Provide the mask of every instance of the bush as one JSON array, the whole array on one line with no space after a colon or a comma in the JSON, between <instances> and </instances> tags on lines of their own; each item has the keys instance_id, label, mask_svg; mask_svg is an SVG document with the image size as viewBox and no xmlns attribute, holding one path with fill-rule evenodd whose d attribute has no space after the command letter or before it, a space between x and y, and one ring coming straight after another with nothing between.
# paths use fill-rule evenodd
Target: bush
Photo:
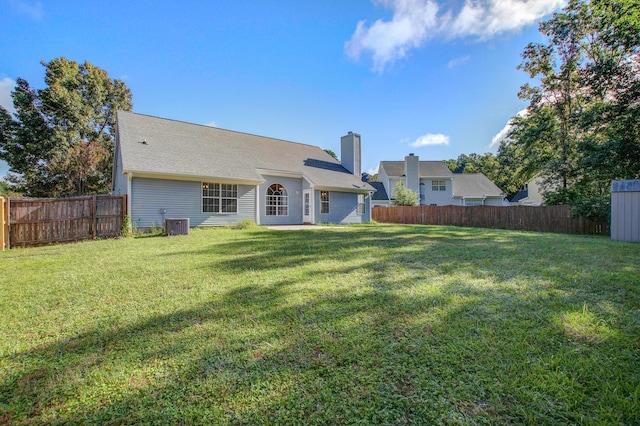
<instances>
[{"instance_id":1,"label":"bush","mask_svg":"<svg viewBox=\"0 0 640 426\"><path fill-rule=\"evenodd\" d=\"M394 198L393 204L397 206L414 206L418 205L418 194L410 189L406 188L402 182L398 182L392 193L392 197Z\"/></svg>"},{"instance_id":2,"label":"bush","mask_svg":"<svg viewBox=\"0 0 640 426\"><path fill-rule=\"evenodd\" d=\"M234 229L238 229L242 230L249 229L257 228L258 226L255 222L255 221L248 219L246 219L241 222L233 227Z\"/></svg>"}]
</instances>

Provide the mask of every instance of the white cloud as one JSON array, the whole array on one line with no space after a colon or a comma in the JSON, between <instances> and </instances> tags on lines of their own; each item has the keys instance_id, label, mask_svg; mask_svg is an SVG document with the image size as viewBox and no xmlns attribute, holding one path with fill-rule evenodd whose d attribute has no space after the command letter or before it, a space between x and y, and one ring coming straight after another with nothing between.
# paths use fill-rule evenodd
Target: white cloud
<instances>
[{"instance_id":1,"label":"white cloud","mask_svg":"<svg viewBox=\"0 0 640 426\"><path fill-rule=\"evenodd\" d=\"M38 1L32 2L25 0L9 0L9 2L17 12L21 14L26 15L35 20L38 21L42 20L44 13L42 3Z\"/></svg>"},{"instance_id":2,"label":"white cloud","mask_svg":"<svg viewBox=\"0 0 640 426\"><path fill-rule=\"evenodd\" d=\"M0 105L4 107L10 114L15 114L15 110L13 104L13 100L11 97L11 92L15 89L16 82L8 77L3 77L5 78L0 79Z\"/></svg>"},{"instance_id":3,"label":"white cloud","mask_svg":"<svg viewBox=\"0 0 640 426\"><path fill-rule=\"evenodd\" d=\"M511 118L500 131L492 138L492 143L486 148L493 151L497 150L501 142L507 138L509 133L513 129L512 122ZM524 109L520 111L515 115L522 117L527 114L527 109Z\"/></svg>"},{"instance_id":4,"label":"white cloud","mask_svg":"<svg viewBox=\"0 0 640 426\"><path fill-rule=\"evenodd\" d=\"M456 58L448 62L447 67L450 69L460 65L462 65L470 61L471 58L470 55L467 55L463 57Z\"/></svg>"},{"instance_id":5,"label":"white cloud","mask_svg":"<svg viewBox=\"0 0 640 426\"><path fill-rule=\"evenodd\" d=\"M516 31L535 22L541 18L564 6L565 0L466 0L465 4L459 14L451 20L450 35L456 37L477 36L483 39L490 38L503 32Z\"/></svg>"},{"instance_id":6,"label":"white cloud","mask_svg":"<svg viewBox=\"0 0 640 426\"><path fill-rule=\"evenodd\" d=\"M204 124L205 126L214 127L218 127L216 122L215 121L211 121L209 122Z\"/></svg>"},{"instance_id":7,"label":"white cloud","mask_svg":"<svg viewBox=\"0 0 640 426\"><path fill-rule=\"evenodd\" d=\"M354 59L358 59L363 51L372 51L375 71L383 71L387 63L390 63L405 56L408 50L420 46L429 35L429 31L437 25L437 18L438 6L436 2L431 0L384 0L383 5L394 10L394 15L391 21L378 20L368 28L365 21L360 21L350 41L345 44L345 48L349 56Z\"/></svg>"},{"instance_id":8,"label":"white cloud","mask_svg":"<svg viewBox=\"0 0 640 426\"><path fill-rule=\"evenodd\" d=\"M417 139L417 140L409 144L414 147L433 146L441 145L448 146L450 142L449 136L442 134L425 134Z\"/></svg>"},{"instance_id":9,"label":"white cloud","mask_svg":"<svg viewBox=\"0 0 640 426\"><path fill-rule=\"evenodd\" d=\"M487 39L504 32L515 31L533 23L563 6L566 0L465 0L464 4L456 15L451 9L444 9L437 0L380 0L378 3L394 11L390 21L377 20L368 27L366 21L359 21L355 31L350 40L345 43L345 50L352 59L358 60L364 51L372 54L374 71L381 72L390 64L406 56L410 50L419 47L429 39L438 36L453 38L475 37L481 39ZM444 4L449 3L444 0L439 0Z\"/></svg>"}]
</instances>

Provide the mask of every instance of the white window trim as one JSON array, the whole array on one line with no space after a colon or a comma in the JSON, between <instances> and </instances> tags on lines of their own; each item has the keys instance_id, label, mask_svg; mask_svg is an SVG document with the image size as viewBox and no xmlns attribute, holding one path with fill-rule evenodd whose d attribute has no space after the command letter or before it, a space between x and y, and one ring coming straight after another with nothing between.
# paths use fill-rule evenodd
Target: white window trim
<instances>
[{"instance_id":1,"label":"white window trim","mask_svg":"<svg viewBox=\"0 0 640 426\"><path fill-rule=\"evenodd\" d=\"M446 191L446 180L440 179L435 179L433 180L432 181L432 186L431 190L434 192L441 192Z\"/></svg>"},{"instance_id":2,"label":"white window trim","mask_svg":"<svg viewBox=\"0 0 640 426\"><path fill-rule=\"evenodd\" d=\"M202 214L215 215L237 215L239 208L239 200L238 193L239 191L238 184L234 184L224 183L218 182L202 181L200 187L200 194L201 208L200 210ZM204 199L206 198L215 199L219 200L218 211L214 212L204 212ZM214 196L206 196L202 194L204 184L213 185L220 185L219 191L220 195L216 197ZM236 199L236 212L222 212L222 199ZM235 189L236 197L222 197L222 190L221 185L228 185L236 188Z\"/></svg>"},{"instance_id":3,"label":"white window trim","mask_svg":"<svg viewBox=\"0 0 640 426\"><path fill-rule=\"evenodd\" d=\"M331 196L330 195L330 191L322 191L323 190L319 191L320 207L320 214L330 214L330 204L331 206L330 200ZM323 201L322 196L323 192L327 192L327 201ZM323 205L326 204L327 206L327 211L323 213Z\"/></svg>"},{"instance_id":4,"label":"white window trim","mask_svg":"<svg viewBox=\"0 0 640 426\"><path fill-rule=\"evenodd\" d=\"M289 216L289 196L287 195L269 195L270 188L274 185L278 185L282 187L284 193L288 194L288 192L285 187L285 186L279 183L273 183L267 187L265 198L265 216L281 217L285 217ZM277 204L275 205L269 204L269 197L274 197L277 199L283 199L286 201L286 205ZM269 214L267 210L271 207L275 207L275 214ZM280 214L279 208L286 207L286 214Z\"/></svg>"},{"instance_id":5,"label":"white window trim","mask_svg":"<svg viewBox=\"0 0 640 426\"><path fill-rule=\"evenodd\" d=\"M366 203L365 194L357 194L357 207L356 214L361 216L366 214ZM361 200L363 201L361 203L360 199Z\"/></svg>"}]
</instances>

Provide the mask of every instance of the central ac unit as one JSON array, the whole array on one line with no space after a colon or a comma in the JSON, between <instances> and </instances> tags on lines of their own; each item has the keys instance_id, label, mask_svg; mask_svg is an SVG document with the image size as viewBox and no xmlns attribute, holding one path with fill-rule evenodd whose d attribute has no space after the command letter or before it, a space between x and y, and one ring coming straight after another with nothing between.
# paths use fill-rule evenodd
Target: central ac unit
<instances>
[{"instance_id":1,"label":"central ac unit","mask_svg":"<svg viewBox=\"0 0 640 426\"><path fill-rule=\"evenodd\" d=\"M189 235L189 218L166 218L165 229L166 235Z\"/></svg>"}]
</instances>

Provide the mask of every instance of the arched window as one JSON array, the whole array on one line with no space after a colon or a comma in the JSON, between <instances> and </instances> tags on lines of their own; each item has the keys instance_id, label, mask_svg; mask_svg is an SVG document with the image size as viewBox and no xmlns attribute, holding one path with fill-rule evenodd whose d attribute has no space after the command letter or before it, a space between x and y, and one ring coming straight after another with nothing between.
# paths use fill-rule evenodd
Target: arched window
<instances>
[{"instance_id":1,"label":"arched window","mask_svg":"<svg viewBox=\"0 0 640 426\"><path fill-rule=\"evenodd\" d=\"M283 185L279 184L273 184L268 187L266 195L266 216L288 216L288 199L287 192Z\"/></svg>"}]
</instances>

